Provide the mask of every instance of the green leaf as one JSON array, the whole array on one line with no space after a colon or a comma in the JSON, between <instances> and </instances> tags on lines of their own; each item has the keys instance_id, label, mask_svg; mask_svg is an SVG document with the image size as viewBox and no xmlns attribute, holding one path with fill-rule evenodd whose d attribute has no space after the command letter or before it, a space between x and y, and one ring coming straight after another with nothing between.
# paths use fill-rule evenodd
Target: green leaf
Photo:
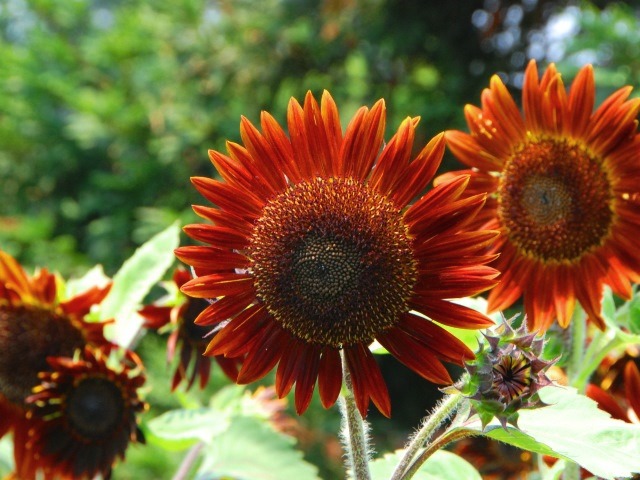
<instances>
[{"instance_id":1,"label":"green leaf","mask_svg":"<svg viewBox=\"0 0 640 480\"><path fill-rule=\"evenodd\" d=\"M106 274L105 274L101 265L96 265L80 278L71 279L66 282L65 289L65 299L71 298L85 292L90 289L97 286L103 287L111 281Z\"/></svg>"},{"instance_id":2,"label":"green leaf","mask_svg":"<svg viewBox=\"0 0 640 480\"><path fill-rule=\"evenodd\" d=\"M526 450L572 460L599 477L612 480L617 477L628 477L640 470L640 426L613 419L605 412L599 409L595 401L577 393L575 389L554 386L543 388L539 393L541 398L548 406L536 409L521 409L518 421L519 430L509 426L507 431L497 424L490 424L484 433L487 436ZM481 424L477 419L464 426L482 432Z\"/></svg>"},{"instance_id":3,"label":"green leaf","mask_svg":"<svg viewBox=\"0 0 640 480\"><path fill-rule=\"evenodd\" d=\"M209 442L216 436L225 431L230 425L230 416L218 410L203 407L196 409L176 409L164 413L147 422L144 429L149 442L160 446L168 450L179 450L187 448L198 441Z\"/></svg>"},{"instance_id":4,"label":"green leaf","mask_svg":"<svg viewBox=\"0 0 640 480\"><path fill-rule=\"evenodd\" d=\"M439 450L432 455L412 478L415 480L482 480L481 476L477 470L468 462L456 454L443 450ZM386 480L390 478L395 468L399 462L405 450L397 450L396 452L387 454L370 462L370 468L372 480Z\"/></svg>"},{"instance_id":5,"label":"green leaf","mask_svg":"<svg viewBox=\"0 0 640 480\"><path fill-rule=\"evenodd\" d=\"M139 330L143 320L136 312L140 307L143 300L153 286L157 284L163 277L168 268L172 265L175 259L173 251L179 244L179 227L176 223L156 235L136 250L132 256L124 263L113 279L113 285L109 294L102 303L98 317L103 320L115 318L115 323L110 331L113 341L124 346L130 346Z\"/></svg>"},{"instance_id":6,"label":"green leaf","mask_svg":"<svg viewBox=\"0 0 640 480\"><path fill-rule=\"evenodd\" d=\"M319 478L316 467L304 461L302 453L294 448L295 440L273 430L267 423L256 418L244 417L235 417L229 428L207 445L203 451L203 460L195 480L208 480L218 478L228 478L254 480L278 480L285 479L308 480L315 480Z\"/></svg>"}]
</instances>

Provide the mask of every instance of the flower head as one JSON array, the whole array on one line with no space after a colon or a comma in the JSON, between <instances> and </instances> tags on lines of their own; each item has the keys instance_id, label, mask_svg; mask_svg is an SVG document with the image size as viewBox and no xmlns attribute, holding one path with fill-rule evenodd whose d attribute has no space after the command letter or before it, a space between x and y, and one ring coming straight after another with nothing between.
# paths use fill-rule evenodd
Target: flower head
<instances>
[{"instance_id":1,"label":"flower head","mask_svg":"<svg viewBox=\"0 0 640 480\"><path fill-rule=\"evenodd\" d=\"M108 343L103 334L104 322L87 322L84 318L93 305L100 303L108 293L110 286L92 288L67 300L61 300L56 276L43 269L32 276L27 275L18 262L5 252L0 251L0 437L13 428L15 438L23 436L29 427L24 417L29 407L25 399L31 394L32 388L40 383L38 373L49 370L48 357L71 356L75 350L87 344L103 345ZM15 441L13 446L17 466L24 458L23 443Z\"/></svg>"},{"instance_id":2,"label":"flower head","mask_svg":"<svg viewBox=\"0 0 640 480\"><path fill-rule=\"evenodd\" d=\"M209 155L223 180L195 177L192 184L217 207L194 206L196 213L212 223L185 226L186 234L209 245L177 248L176 256L194 268L198 276L183 285L181 290L192 297L216 299L199 317L199 324L228 323L213 337L206 350L206 355L246 356L237 381L244 384L261 378L277 365L275 388L281 398L296 384L295 405L299 414L308 407L317 380L322 403L326 408L335 402L342 384L340 349L344 352L358 408L365 416L370 398L382 413L390 416L390 402L383 377L368 346L376 339L395 357L428 380L441 384L452 382L441 360L459 364L473 356L469 349L433 321L465 328L482 328L492 323L486 316L445 300L475 294L494 286L496 271L484 265L494 257L483 252L496 233L467 228L484 202L484 194L462 199L468 179L460 178L435 188L409 207L411 201L425 189L440 163L444 148L443 134L436 137L413 159L411 154L418 118L407 118L387 145L382 142L385 129L385 105L381 100L370 109L362 107L342 133L337 107L329 94L324 92L320 105L309 92L302 106L293 98L288 106L288 136L269 113L261 114L262 133L243 117L240 128L243 145L227 142L228 156L213 150Z\"/></svg>"},{"instance_id":3,"label":"flower head","mask_svg":"<svg viewBox=\"0 0 640 480\"><path fill-rule=\"evenodd\" d=\"M180 349L179 361L174 373L171 386L173 391L184 380L189 390L198 376L200 388L204 388L210 377L211 359L203 355L210 338L213 328L199 323L198 318L209 304L205 299L187 297L178 291L176 297L163 304L146 305L139 313L145 318L145 327L162 331L168 327L171 331L167 345L167 362L173 361L178 345ZM241 359L233 358L227 358L222 355L218 355L213 357L225 374L234 381L238 374L238 369ZM173 275L173 284L178 288L191 279L190 273L183 268L177 268ZM189 374L189 368L192 363L191 371Z\"/></svg>"},{"instance_id":4,"label":"flower head","mask_svg":"<svg viewBox=\"0 0 640 480\"><path fill-rule=\"evenodd\" d=\"M536 394L540 388L551 384L551 380L546 375L546 371L554 362L540 359L545 339L528 332L525 324L515 331L508 322L503 323L489 330L485 335L486 342L482 343L476 358L465 365L468 375L454 388L469 397L472 405L471 413L478 413L484 428L495 416L505 429L508 422L516 426L519 408L536 408L544 405Z\"/></svg>"},{"instance_id":5,"label":"flower head","mask_svg":"<svg viewBox=\"0 0 640 480\"><path fill-rule=\"evenodd\" d=\"M144 442L144 438L137 425L136 414L146 409L146 404L139 398L137 390L145 383L142 364L139 358L131 351L120 352L114 349L85 347L81 355L75 358L58 357L49 359L52 371L44 372L40 375L42 383L27 400L33 407L27 415L38 422L29 432L25 447L32 460L28 467L18 472L22 478L32 478L39 469L48 478L77 479L93 479L99 474L108 479L114 462L119 458L123 458L129 442Z\"/></svg>"},{"instance_id":6,"label":"flower head","mask_svg":"<svg viewBox=\"0 0 640 480\"><path fill-rule=\"evenodd\" d=\"M471 176L469 192L487 191L490 195L477 220L480 227L500 230L500 236L490 249L501 254L493 264L501 273L501 282L489 294L489 311L503 310L523 296L529 326L532 330L545 331L556 318L562 327L569 325L576 299L598 327L604 329L600 306L604 283L610 285L616 294L628 299L631 294L631 282L640 279L640 253L631 240L640 236L640 171L637 160L640 150L640 136L636 130L640 99L627 99L632 87L623 88L613 94L594 112L595 92L592 66L581 68L568 94L554 65L550 65L539 81L536 64L533 60L526 69L523 91L523 115L498 76L494 76L482 95L482 109L468 104L465 113L471 134L455 131L447 132L447 142L454 154L471 169L445 174L435 184L462 176Z\"/></svg>"}]
</instances>

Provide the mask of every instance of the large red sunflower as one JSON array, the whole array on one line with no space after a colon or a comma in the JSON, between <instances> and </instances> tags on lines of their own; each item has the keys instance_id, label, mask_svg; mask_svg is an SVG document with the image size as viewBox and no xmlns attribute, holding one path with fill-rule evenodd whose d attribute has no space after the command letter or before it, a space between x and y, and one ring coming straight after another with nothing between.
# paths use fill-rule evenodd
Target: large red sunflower
<instances>
[{"instance_id":1,"label":"large red sunflower","mask_svg":"<svg viewBox=\"0 0 640 480\"><path fill-rule=\"evenodd\" d=\"M40 422L30 429L25 444L25 449L31 460L18 469L19 478L25 480L37 478L39 472L47 479L92 479L99 475L109 479L113 464L118 458L123 459L129 442L144 442L144 437L138 427L136 414L145 410L146 404L138 397L138 390L145 382L142 363L135 353L111 348L96 349L86 346L78 358L55 357L49 359L51 371L40 373L41 383L27 400L32 406L27 416Z\"/></svg>"},{"instance_id":2,"label":"large red sunflower","mask_svg":"<svg viewBox=\"0 0 640 480\"><path fill-rule=\"evenodd\" d=\"M203 355L210 338L212 328L194 322L210 303L204 299L187 297L179 292L177 298L170 299L166 304L159 304L147 305L139 312L145 319L144 327L157 330L171 329L167 344L167 362L172 362L175 356L176 348L180 347L179 361L173 376L171 386L173 391L181 382L186 381L186 389L189 390L198 376L200 388L204 388L210 378L211 364L211 359ZM242 360L235 358L227 358L222 355L218 355L214 358L224 373L231 379L236 381L238 373L238 367ZM178 288L191 279L190 273L183 268L177 268L173 275L173 282ZM192 363L191 371L189 374L189 368Z\"/></svg>"},{"instance_id":3,"label":"large red sunflower","mask_svg":"<svg viewBox=\"0 0 640 480\"><path fill-rule=\"evenodd\" d=\"M100 303L108 293L110 286L92 288L83 293L64 301L60 301L56 276L43 269L32 276L28 276L18 262L7 253L0 251L0 438L12 429L16 438L25 436L30 423L26 421L27 406L25 400L31 393L32 388L39 384L38 373L50 369L47 357L70 356L77 349L87 344L108 344L103 335L104 322L88 322L83 319L93 305ZM29 458L25 455L23 442L14 442L14 454L17 467Z\"/></svg>"},{"instance_id":4,"label":"large red sunflower","mask_svg":"<svg viewBox=\"0 0 640 480\"><path fill-rule=\"evenodd\" d=\"M321 401L326 408L335 402L342 384L340 349L351 375L356 402L361 414L366 414L370 398L384 415L390 416L390 403L384 379L368 347L375 339L404 364L429 380L442 385L452 381L441 360L459 364L474 356L469 349L433 321L462 328L482 328L492 324L486 316L445 300L472 295L494 286L497 271L484 265L494 258L483 252L496 233L467 228L485 200L484 194L462 199L468 179L461 178L435 188L412 205L408 204L426 188L439 165L445 148L443 134L436 136L413 160L411 155L418 118L407 118L390 141L384 145L385 111L384 101L359 109L343 134L336 104L326 91L320 105L309 92L302 106L292 98L288 110L289 137L269 113L261 114L262 133L243 117L240 128L243 144L227 143L229 156L210 150L210 158L223 180L196 177L191 180L200 193L218 208L194 206L195 212L212 223L185 226L186 234L209 245L177 248L177 257L194 268L198 276L181 287L186 294L199 298L218 299L202 313L199 322L210 324L229 321L208 344L207 355L246 356L237 381L244 384L259 379L277 365L275 388L281 398L296 384L295 405L299 414L308 407L317 379Z\"/></svg>"},{"instance_id":5,"label":"large red sunflower","mask_svg":"<svg viewBox=\"0 0 640 480\"><path fill-rule=\"evenodd\" d=\"M436 184L470 176L469 194L484 190L491 194L477 220L479 227L500 230L500 235L489 251L501 254L493 264L501 272L500 283L489 294L489 310L494 311L506 309L522 296L530 328L545 331L556 318L562 327L568 326L577 300L597 327L605 329L600 306L604 283L610 285L616 294L628 299L631 294L631 282L640 280L640 250L634 242L640 235L640 136L637 132L637 115L640 108L640 98L628 99L632 87L622 88L610 96L594 112L595 88L592 66L581 68L568 94L556 69L552 64L539 80L536 64L533 60L526 69L523 91L523 115L499 78L494 76L482 95L482 108L466 105L465 114L471 133L452 131L446 134L448 144L458 159L471 168L447 174L436 180Z\"/></svg>"}]
</instances>

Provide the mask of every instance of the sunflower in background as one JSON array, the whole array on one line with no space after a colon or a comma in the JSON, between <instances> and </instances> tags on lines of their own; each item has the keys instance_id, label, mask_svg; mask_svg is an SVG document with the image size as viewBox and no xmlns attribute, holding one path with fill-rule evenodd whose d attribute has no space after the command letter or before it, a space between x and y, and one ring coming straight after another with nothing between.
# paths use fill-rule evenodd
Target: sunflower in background
<instances>
[{"instance_id":1,"label":"sunflower in background","mask_svg":"<svg viewBox=\"0 0 640 480\"><path fill-rule=\"evenodd\" d=\"M277 366L275 388L281 398L295 386L295 407L299 414L307 410L317 381L323 406L333 406L341 389L343 377L341 354L352 382L356 405L364 417L371 400L383 415L390 416L390 401L386 385L369 346L375 339L396 358L428 380L444 385L452 381L441 361L459 364L474 355L467 347L435 322L473 330L493 324L485 315L446 300L477 294L495 285L496 271L485 265L495 257L484 252L497 233L469 227L485 200L485 195L463 196L469 179L462 177L437 187L420 198L440 164L445 147L443 134L436 136L415 157L412 153L418 118L407 118L385 145L386 114L384 101L359 109L343 133L337 108L331 96L325 91L319 104L310 92L302 105L292 98L287 111L288 136L272 116L264 111L261 117L262 133L244 117L240 129L243 145L227 142L228 155L210 150L210 158L223 180L199 177L191 179L197 190L216 207L194 206L195 212L209 223L191 224L184 229L189 236L208 245L178 247L176 256L194 269L196 276L180 287L190 297L215 300L202 312L198 323L223 325L207 346L206 355L245 356L237 381L245 384L260 379Z\"/></svg>"},{"instance_id":2,"label":"sunflower in background","mask_svg":"<svg viewBox=\"0 0 640 480\"><path fill-rule=\"evenodd\" d=\"M460 178L470 178L467 195L489 191L489 198L475 221L478 227L498 230L500 235L490 248L490 253L501 253L492 265L501 272L500 283L489 293L489 311L505 310L522 297L530 329L546 331L556 318L561 327L569 326L577 299L593 323L601 329L605 327L600 305L605 283L624 299L631 298L631 283L640 281L640 252L635 241L640 237L640 135L637 131L637 117L640 106L640 98L629 99L631 87L622 88L607 98L594 112L595 83L592 66L586 66L580 70L568 93L554 65L550 65L539 80L536 62L531 60L525 72L521 113L499 77L495 75L482 94L482 108L466 105L465 113L470 132L452 131L446 133L447 143L453 152L469 169L445 174L436 179L436 185Z\"/></svg>"},{"instance_id":3,"label":"sunflower in background","mask_svg":"<svg viewBox=\"0 0 640 480\"><path fill-rule=\"evenodd\" d=\"M20 473L34 461L26 448L29 429L38 421L27 418L31 407L27 402L33 388L40 384L39 373L52 370L46 359L53 357L71 357L78 349L82 350L86 345L107 346L112 345L104 338L103 329L107 322L87 322L85 318L92 306L101 303L109 291L111 284L94 288L62 301L57 277L43 268L32 276L27 275L19 263L7 253L0 251L0 438L12 430L14 437L14 457L18 476L28 478Z\"/></svg>"},{"instance_id":4,"label":"sunflower in background","mask_svg":"<svg viewBox=\"0 0 640 480\"><path fill-rule=\"evenodd\" d=\"M25 448L30 460L25 462L19 476L23 480L37 478L37 471L43 472L45 479L91 479L99 475L109 479L112 467L117 458L124 459L125 452L130 442L144 442L144 436L138 427L136 415L148 407L139 397L138 390L145 382L142 362L136 354L130 351L107 347L97 348L87 346L73 358L57 357L49 359L51 370L40 374L41 383L26 400L32 408L28 411L27 417L39 420L37 427L29 430Z\"/></svg>"},{"instance_id":5,"label":"sunflower in background","mask_svg":"<svg viewBox=\"0 0 640 480\"><path fill-rule=\"evenodd\" d=\"M172 285L164 285L169 293L166 297L152 305L146 306L138 312L145 320L144 327L161 332L171 331L167 343L167 361L172 362L176 354L176 350L180 347L179 360L171 382L171 389L175 390L182 381L186 382L186 390L190 389L198 376L200 388L204 388L208 382L210 376L212 359L203 355L215 327L207 325L207 319L200 315L210 305L208 301L201 299L188 297L180 292L179 288L192 278L190 273L183 268L176 268L172 277ZM241 358L227 358L222 355L218 355L213 357L227 377L235 381L237 377ZM192 363L191 372L188 371Z\"/></svg>"}]
</instances>

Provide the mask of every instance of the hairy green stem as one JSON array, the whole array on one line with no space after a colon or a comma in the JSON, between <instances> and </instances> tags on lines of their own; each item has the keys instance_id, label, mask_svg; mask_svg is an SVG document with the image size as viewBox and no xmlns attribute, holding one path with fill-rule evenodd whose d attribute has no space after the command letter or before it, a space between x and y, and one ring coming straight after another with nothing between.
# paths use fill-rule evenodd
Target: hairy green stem
<instances>
[{"instance_id":1,"label":"hairy green stem","mask_svg":"<svg viewBox=\"0 0 640 480\"><path fill-rule=\"evenodd\" d=\"M368 443L367 434L368 428L357 407L354 396L350 373L347 366L343 351L341 353L343 377L345 386L344 392L340 404L340 411L342 415L342 435L343 445L347 453L347 458L354 480L370 480Z\"/></svg>"},{"instance_id":2,"label":"hairy green stem","mask_svg":"<svg viewBox=\"0 0 640 480\"><path fill-rule=\"evenodd\" d=\"M427 446L400 478L400 480L407 480L411 479L424 463L437 451L443 448L451 442L479 434L476 431L463 428L457 428L447 432L445 432L432 443Z\"/></svg>"},{"instance_id":3,"label":"hairy green stem","mask_svg":"<svg viewBox=\"0 0 640 480\"><path fill-rule=\"evenodd\" d=\"M405 450L404 455L396 467L392 475L391 480L398 480L402 478L404 473L420 449L426 444L443 422L447 420L457 409L464 396L460 394L448 395L442 399L429 416L425 418L421 427L411 439Z\"/></svg>"}]
</instances>

